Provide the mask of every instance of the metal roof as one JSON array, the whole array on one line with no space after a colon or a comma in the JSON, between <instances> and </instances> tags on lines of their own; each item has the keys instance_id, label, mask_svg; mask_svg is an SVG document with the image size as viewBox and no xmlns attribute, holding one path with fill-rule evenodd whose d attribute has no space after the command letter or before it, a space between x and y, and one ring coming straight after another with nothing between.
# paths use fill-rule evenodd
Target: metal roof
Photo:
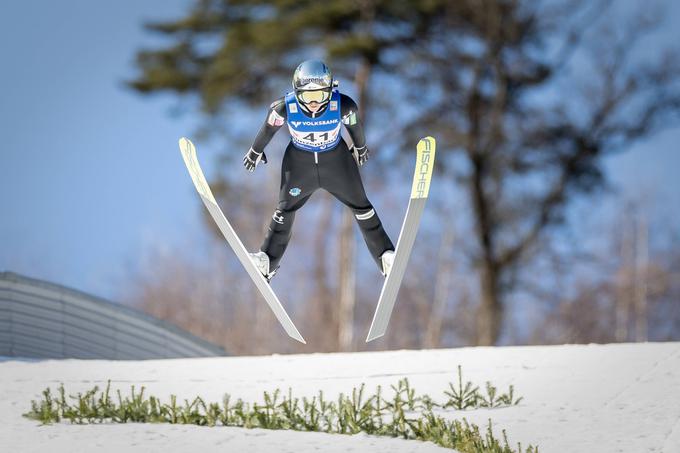
<instances>
[{"instance_id":1,"label":"metal roof","mask_svg":"<svg viewBox=\"0 0 680 453\"><path fill-rule=\"evenodd\" d=\"M1 272L0 277L0 356L35 358L137 359L220 356L225 354L224 350L167 322L126 306L59 285L27 277L11 272Z\"/></svg>"}]
</instances>

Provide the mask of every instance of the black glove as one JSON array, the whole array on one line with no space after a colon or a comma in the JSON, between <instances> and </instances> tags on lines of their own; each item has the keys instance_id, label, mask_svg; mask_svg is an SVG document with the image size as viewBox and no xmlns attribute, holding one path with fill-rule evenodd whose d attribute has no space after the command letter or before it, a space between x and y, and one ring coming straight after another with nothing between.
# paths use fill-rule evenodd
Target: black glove
<instances>
[{"instance_id":1,"label":"black glove","mask_svg":"<svg viewBox=\"0 0 680 453\"><path fill-rule=\"evenodd\" d=\"M368 148L364 145L363 147L355 147L356 152L355 157L359 166L361 166L367 161L369 156L369 152Z\"/></svg>"},{"instance_id":2,"label":"black glove","mask_svg":"<svg viewBox=\"0 0 680 453\"><path fill-rule=\"evenodd\" d=\"M243 160L243 164L248 171L253 172L260 161L266 164L267 162L267 158L264 152L257 153L252 147L244 156Z\"/></svg>"}]
</instances>

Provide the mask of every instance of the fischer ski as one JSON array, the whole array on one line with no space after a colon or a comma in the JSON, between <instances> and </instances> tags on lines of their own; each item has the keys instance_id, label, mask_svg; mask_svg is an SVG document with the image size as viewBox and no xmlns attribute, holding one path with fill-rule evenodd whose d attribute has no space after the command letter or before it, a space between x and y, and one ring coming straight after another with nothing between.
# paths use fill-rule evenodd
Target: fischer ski
<instances>
[{"instance_id":1,"label":"fischer ski","mask_svg":"<svg viewBox=\"0 0 680 453\"><path fill-rule=\"evenodd\" d=\"M397 244L392 268L384 282L380 296L366 341L367 343L384 335L386 330L407 265L408 261L415 239L424 207L428 197L436 150L436 140L432 137L427 137L420 140L417 146L417 155L411 194L409 202Z\"/></svg>"},{"instance_id":2,"label":"fischer ski","mask_svg":"<svg viewBox=\"0 0 680 453\"><path fill-rule=\"evenodd\" d=\"M206 207L230 246L254 283L263 296L276 317L288 335L292 338L306 344L304 339L299 332L265 278L252 262L246 249L219 207L208 185L197 159L195 147L191 141L183 137L179 141L179 145L184 161L193 181L194 185Z\"/></svg>"}]
</instances>

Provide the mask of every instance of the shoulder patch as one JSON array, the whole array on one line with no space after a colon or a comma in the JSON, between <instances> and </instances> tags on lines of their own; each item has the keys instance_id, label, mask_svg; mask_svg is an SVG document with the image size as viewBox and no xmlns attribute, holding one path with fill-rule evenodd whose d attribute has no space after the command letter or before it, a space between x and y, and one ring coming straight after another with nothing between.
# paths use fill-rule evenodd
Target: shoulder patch
<instances>
[{"instance_id":1,"label":"shoulder patch","mask_svg":"<svg viewBox=\"0 0 680 453\"><path fill-rule=\"evenodd\" d=\"M357 117L355 111L351 110L348 114L342 117L342 122L347 125L355 125L357 122Z\"/></svg>"},{"instance_id":2,"label":"shoulder patch","mask_svg":"<svg viewBox=\"0 0 680 453\"><path fill-rule=\"evenodd\" d=\"M284 119L281 115L279 115L275 109L272 109L268 117L267 122L270 126L278 127L283 125Z\"/></svg>"},{"instance_id":3,"label":"shoulder patch","mask_svg":"<svg viewBox=\"0 0 680 453\"><path fill-rule=\"evenodd\" d=\"M294 102L288 104L289 110L292 113L297 113L298 111L297 106L298 105Z\"/></svg>"}]
</instances>

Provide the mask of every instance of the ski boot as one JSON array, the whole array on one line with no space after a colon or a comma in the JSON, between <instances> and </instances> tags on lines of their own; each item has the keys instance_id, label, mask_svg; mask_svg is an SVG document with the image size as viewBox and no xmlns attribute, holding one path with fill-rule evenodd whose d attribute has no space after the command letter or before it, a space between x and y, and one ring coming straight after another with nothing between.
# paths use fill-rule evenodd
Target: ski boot
<instances>
[{"instance_id":1,"label":"ski boot","mask_svg":"<svg viewBox=\"0 0 680 453\"><path fill-rule=\"evenodd\" d=\"M259 251L255 253L249 253L250 258L257 268L262 274L269 283L276 272L278 268L270 272L270 262L269 257L264 251Z\"/></svg>"},{"instance_id":2,"label":"ski boot","mask_svg":"<svg viewBox=\"0 0 680 453\"><path fill-rule=\"evenodd\" d=\"M387 250L380 256L380 260L382 265L381 273L386 277L388 276L391 270L394 260L395 255L395 251L391 250Z\"/></svg>"}]
</instances>

